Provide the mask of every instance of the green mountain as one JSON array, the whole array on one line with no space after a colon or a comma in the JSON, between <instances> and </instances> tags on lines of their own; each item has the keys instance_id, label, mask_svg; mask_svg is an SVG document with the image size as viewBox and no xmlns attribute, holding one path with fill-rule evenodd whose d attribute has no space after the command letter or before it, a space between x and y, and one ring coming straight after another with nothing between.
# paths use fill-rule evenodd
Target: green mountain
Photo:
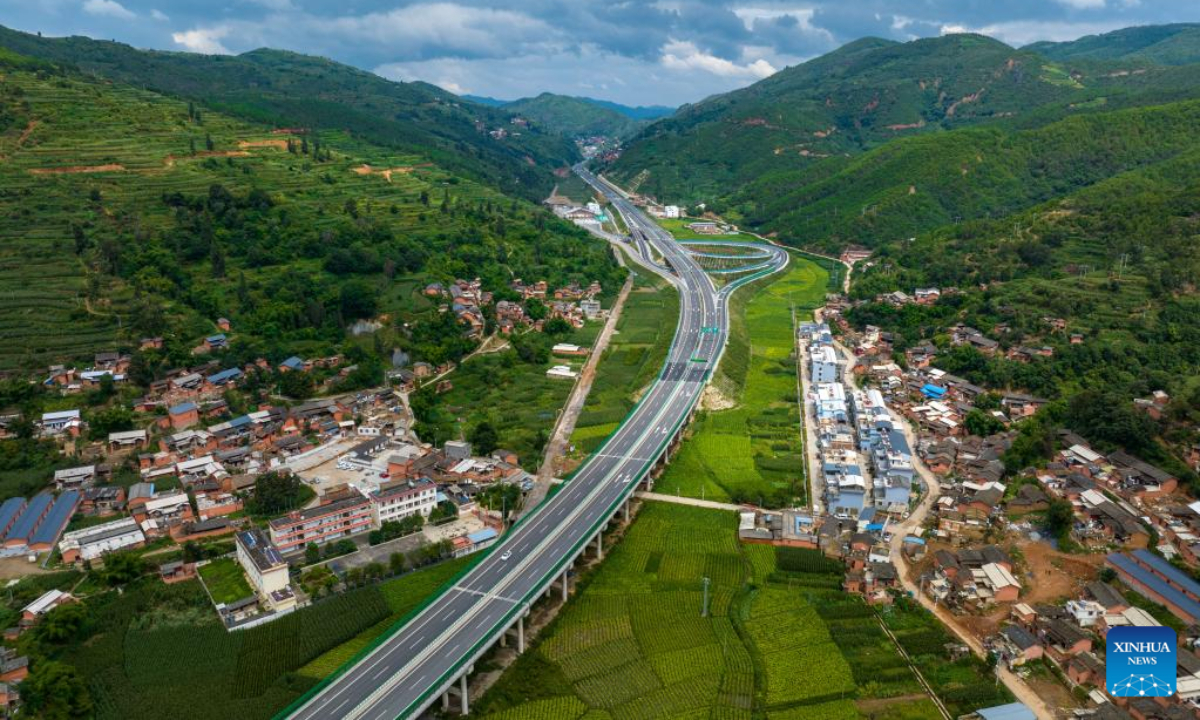
<instances>
[{"instance_id":1,"label":"green mountain","mask_svg":"<svg viewBox=\"0 0 1200 720\"><path fill-rule=\"evenodd\" d=\"M1087 59L1141 61L1159 64L1177 65L1200 62L1200 24L1173 24L1167 25L1135 27L1122 29L1099 35L1092 35L1066 42L1040 42L1025 46L1025 50L1036 52L1054 60L1063 61Z\"/></svg>"},{"instance_id":2,"label":"green mountain","mask_svg":"<svg viewBox=\"0 0 1200 720\"><path fill-rule=\"evenodd\" d=\"M78 37L48 39L0 27L0 46L24 55L71 65L85 72L199 102L243 118L275 125L346 131L375 143L417 154L468 177L532 199L541 198L553 183L552 172L577 158L574 146L557 134L531 129L512 133L506 112L472 103L424 82L399 83L326 59L277 50L257 50L236 56L217 56L138 50L123 44Z\"/></svg>"},{"instance_id":3,"label":"green mountain","mask_svg":"<svg viewBox=\"0 0 1200 720\"><path fill-rule=\"evenodd\" d=\"M639 130L644 123L633 119L614 108L602 106L591 100L547 93L543 93L535 97L517 100L503 105L502 110L518 117L531 121L533 126L549 132L554 132L571 138L601 135L618 138L630 136Z\"/></svg>"},{"instance_id":4,"label":"green mountain","mask_svg":"<svg viewBox=\"0 0 1200 720\"><path fill-rule=\"evenodd\" d=\"M675 108L657 105L649 106L630 106L610 101L584 97L574 98L600 107L614 110L634 120L654 120L668 116L674 112ZM484 105L494 107L501 107L514 102L523 102L522 100L514 101L507 101L485 96L469 95L460 96L464 99Z\"/></svg>"},{"instance_id":5,"label":"green mountain","mask_svg":"<svg viewBox=\"0 0 1200 720\"><path fill-rule=\"evenodd\" d=\"M552 283L601 281L607 289L618 287L620 274L607 249L535 205L516 199L430 159L430 154L373 142L350 130L296 130L307 121L261 124L191 102L0 50L0 247L0 291L4 298L0 369L7 370L89 359L92 352L115 348L135 349L143 336L165 336L166 349L145 372L192 363L191 350L221 316L232 320L233 346L221 363L243 363L261 355L277 362L293 352L307 357L354 351L365 371L381 372L379 361L394 346L432 362L460 356L471 346L453 320L419 291L428 282L480 276L486 288L504 293L512 277L545 278ZM346 328L360 319L384 317L373 352L347 338ZM262 56L313 66L307 58L255 52ZM165 67L152 60L162 84L176 84ZM242 66L243 58L199 61ZM293 96L283 107L304 106L303 98Z\"/></svg>"},{"instance_id":6,"label":"green mountain","mask_svg":"<svg viewBox=\"0 0 1200 720\"><path fill-rule=\"evenodd\" d=\"M1200 100L1087 114L1055 121L1036 128L1016 130L992 125L899 139L860 154L829 171L800 176L792 173L778 173L755 180L738 195L746 222L785 238L804 238L804 243L832 251L850 243L874 246L966 220L1005 216L1131 170L1177 157L1200 146Z\"/></svg>"},{"instance_id":7,"label":"green mountain","mask_svg":"<svg viewBox=\"0 0 1200 720\"><path fill-rule=\"evenodd\" d=\"M581 98L586 101L602 107L612 109L635 120L653 120L669 116L674 112L675 108L660 105L644 106L630 106L610 101L588 98Z\"/></svg>"},{"instance_id":8,"label":"green mountain","mask_svg":"<svg viewBox=\"0 0 1200 720\"><path fill-rule=\"evenodd\" d=\"M853 42L827 55L780 72L749 87L681 108L674 116L654 123L628 142L623 156L608 170L619 180L637 184L640 190L674 202L706 202L738 218L740 200L766 197L751 186L764 181L775 187L804 182L836 172L858 153L910 136L932 135L951 129L984 124L1000 124L1011 127L1035 127L1070 115L1197 96L1200 75L1191 68L1148 67L1135 74L1095 61L1067 68L1026 50L1017 50L992 39L975 35L952 35L900 44L871 38Z\"/></svg>"}]
</instances>

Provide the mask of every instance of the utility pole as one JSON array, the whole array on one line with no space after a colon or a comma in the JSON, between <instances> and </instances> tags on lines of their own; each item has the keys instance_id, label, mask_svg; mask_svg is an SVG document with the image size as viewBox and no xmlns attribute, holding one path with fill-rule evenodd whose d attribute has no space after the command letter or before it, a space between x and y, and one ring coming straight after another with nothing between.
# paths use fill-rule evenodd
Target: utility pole
<instances>
[{"instance_id":1,"label":"utility pole","mask_svg":"<svg viewBox=\"0 0 1200 720\"><path fill-rule=\"evenodd\" d=\"M703 581L703 594L702 617L708 617L709 614L708 609L709 592L710 578L704 576Z\"/></svg>"}]
</instances>

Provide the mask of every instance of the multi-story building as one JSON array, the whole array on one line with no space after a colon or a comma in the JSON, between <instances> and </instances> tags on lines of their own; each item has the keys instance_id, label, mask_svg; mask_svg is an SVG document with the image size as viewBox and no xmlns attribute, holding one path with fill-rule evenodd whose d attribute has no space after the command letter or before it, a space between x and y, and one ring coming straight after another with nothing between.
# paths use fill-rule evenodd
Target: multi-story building
<instances>
[{"instance_id":1,"label":"multi-story building","mask_svg":"<svg viewBox=\"0 0 1200 720\"><path fill-rule=\"evenodd\" d=\"M372 501L353 488L328 496L326 502L314 507L302 510L271 520L269 524L271 540L282 553L300 549L311 543L320 544L370 530L373 520Z\"/></svg>"},{"instance_id":2,"label":"multi-story building","mask_svg":"<svg viewBox=\"0 0 1200 720\"><path fill-rule=\"evenodd\" d=\"M370 494L370 500L374 525L378 528L383 522L396 521L418 513L427 517L437 505L437 487L429 478L419 480L397 481L383 484L375 491Z\"/></svg>"},{"instance_id":3,"label":"multi-story building","mask_svg":"<svg viewBox=\"0 0 1200 720\"><path fill-rule=\"evenodd\" d=\"M289 579L288 566L277 549L260 529L251 529L235 534L236 556L238 561L244 569L251 584L261 597L268 597L275 593L289 589Z\"/></svg>"},{"instance_id":4,"label":"multi-story building","mask_svg":"<svg viewBox=\"0 0 1200 720\"><path fill-rule=\"evenodd\" d=\"M811 365L811 383L833 383L839 381L839 364L836 350L831 345L822 345L813 348L810 353Z\"/></svg>"}]
</instances>

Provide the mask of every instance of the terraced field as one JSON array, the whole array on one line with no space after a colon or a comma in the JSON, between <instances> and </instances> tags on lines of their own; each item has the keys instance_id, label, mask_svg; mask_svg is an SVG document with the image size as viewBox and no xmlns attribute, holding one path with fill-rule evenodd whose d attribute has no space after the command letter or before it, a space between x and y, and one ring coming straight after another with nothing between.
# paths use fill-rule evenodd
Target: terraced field
<instances>
[{"instance_id":1,"label":"terraced field","mask_svg":"<svg viewBox=\"0 0 1200 720\"><path fill-rule=\"evenodd\" d=\"M56 74L10 66L0 57L0 108L14 119L0 130L0 300L7 311L0 323L0 371L86 357L94 351L132 345L145 334L178 335L182 347L212 331L214 318L223 314L251 329L280 352L330 352L335 333L310 327L318 321L299 321L314 300L332 307L347 276L367 279L380 298L380 311L405 322L427 304L410 291L431 277L441 280L497 268L554 282L602 280L608 286L617 276L603 249L564 225L535 229L534 208L447 172L423 159L332 131L303 136L227 117L165 96L70 73ZM285 238L321 238L310 254L289 248L286 256L274 257L272 243L217 227L210 242L226 248L221 273L210 267L207 251L189 259L180 245L176 207L166 199L206 200L215 185L242 199L255 189L267 192L281 216L266 233L279 245ZM432 258L415 276L352 269L338 277L324 271L320 256L347 233L348 223L379 228L365 243L345 241L347 251L371 253L384 245L416 241ZM534 248L542 242L557 248L554 258ZM287 294L302 286L307 291L299 300ZM478 240L470 249L463 246L461 236ZM313 159L316 142L322 147L322 160ZM615 274L594 278L589 268Z\"/></svg>"},{"instance_id":2,"label":"terraced field","mask_svg":"<svg viewBox=\"0 0 1200 720\"><path fill-rule=\"evenodd\" d=\"M823 300L829 274L814 262L794 254L786 274L765 279L735 293L731 307L731 333L726 352L717 371L715 386L722 397L699 415L676 457L672 460L657 487L660 492L717 500L749 501L775 506L790 504L797 498L803 499L802 441L793 354L792 307L798 321L810 318L810 311Z\"/></svg>"}]
</instances>

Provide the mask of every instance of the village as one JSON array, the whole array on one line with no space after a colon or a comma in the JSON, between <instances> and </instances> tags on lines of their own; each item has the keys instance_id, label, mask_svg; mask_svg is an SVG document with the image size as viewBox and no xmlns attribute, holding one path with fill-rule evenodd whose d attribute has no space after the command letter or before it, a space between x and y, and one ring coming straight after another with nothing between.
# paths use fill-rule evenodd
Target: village
<instances>
[{"instance_id":1,"label":"village","mask_svg":"<svg viewBox=\"0 0 1200 720\"><path fill-rule=\"evenodd\" d=\"M999 680L1021 679L1050 713L1111 719L1194 718L1200 708L1200 593L1200 503L1188 499L1178 476L1121 450L1102 452L1071 431L1057 431L1051 459L1035 467L1007 467L1004 459L1026 423L1048 400L1017 392L994 393L937 368L940 349L930 342L906 349L898 365L889 335L871 326L856 331L842 316L853 304L835 293L816 314L818 320L797 326L798 365L803 380L810 507L783 511L743 510L739 534L744 542L816 549L845 563L844 589L878 606L908 596L929 608L962 643L960 650L994 658ZM1168 626L1179 634L1177 694L1169 698L1115 698L1105 693L1104 638L1113 627ZM1053 347L1020 345L1008 348L974 327L954 326L949 347L963 345L1020 362L1053 355ZM935 303L952 289L922 288L875 299L895 306ZM1157 417L1170 400L1163 392L1135 403L1139 410ZM1082 337L1054 318L1042 319L1048 330L1078 344ZM1025 707L1012 717L1034 717Z\"/></svg>"},{"instance_id":2,"label":"village","mask_svg":"<svg viewBox=\"0 0 1200 720\"><path fill-rule=\"evenodd\" d=\"M307 375L305 387L330 393L355 367L342 356L256 361L241 367L221 363L235 331L223 317L192 352L198 363L174 370L149 384L145 394L129 400L131 353L98 352L85 370L58 364L34 380L60 405L104 391L129 410L135 429L117 429L96 440L86 407L45 411L26 428L20 415L0 418L0 436L32 433L78 464L53 471L44 490L0 503L0 562L10 578L64 568L100 571L134 557L157 571L165 584L199 577L227 631L235 631L269 622L343 588L476 552L495 543L535 481L514 451L498 448L477 454L466 439L447 440L438 448L417 437L407 395L427 386L438 394L452 389L454 363L411 362L406 353L395 352L385 386L293 402L271 396L260 379ZM464 337L480 343L489 338L575 327L606 317L599 283L551 288L545 281L525 283L515 278L499 301L476 280L429 284L419 291L453 316ZM11 640L38 624L52 609L78 600L71 592L54 588L24 606L19 625L4 632ZM7 650L0 662L0 708L16 709L26 660ZM589 348L557 341L551 350L559 363L545 372L548 378L574 380L576 360L589 354ZM141 349L162 348L163 338L145 338Z\"/></svg>"}]
</instances>

